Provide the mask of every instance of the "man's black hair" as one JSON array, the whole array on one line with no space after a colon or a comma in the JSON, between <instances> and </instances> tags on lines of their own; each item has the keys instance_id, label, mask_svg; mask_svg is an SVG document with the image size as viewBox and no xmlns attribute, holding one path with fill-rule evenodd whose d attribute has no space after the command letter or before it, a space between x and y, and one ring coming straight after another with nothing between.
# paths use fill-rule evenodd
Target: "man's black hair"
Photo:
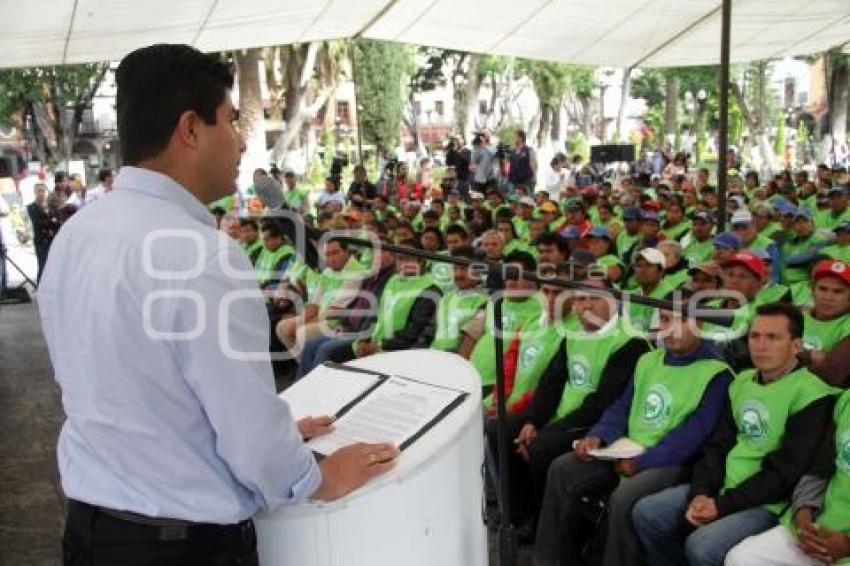
<instances>
[{"instance_id":1,"label":"man's black hair","mask_svg":"<svg viewBox=\"0 0 850 566\"><path fill-rule=\"evenodd\" d=\"M510 253L503 258L503 263L519 263L525 271L532 272L536 271L537 263L534 257L530 253L517 250Z\"/></svg>"},{"instance_id":2,"label":"man's black hair","mask_svg":"<svg viewBox=\"0 0 850 566\"><path fill-rule=\"evenodd\" d=\"M458 224L451 224L446 228L445 232L446 236L453 234L459 235L464 238L468 238L469 234L467 230L462 226Z\"/></svg>"},{"instance_id":3,"label":"man's black hair","mask_svg":"<svg viewBox=\"0 0 850 566\"><path fill-rule=\"evenodd\" d=\"M193 111L207 124L214 125L216 121L216 110L225 99L228 90L233 87L233 75L226 64L187 45L159 44L138 49L123 58L116 72L117 94L116 104L118 132L123 162L131 166L154 157L167 146L180 117L184 112Z\"/></svg>"},{"instance_id":4,"label":"man's black hair","mask_svg":"<svg viewBox=\"0 0 850 566\"><path fill-rule=\"evenodd\" d=\"M104 183L107 179L113 175L112 170L107 168L108 169L101 169L98 174L98 179L100 183Z\"/></svg>"},{"instance_id":5,"label":"man's black hair","mask_svg":"<svg viewBox=\"0 0 850 566\"><path fill-rule=\"evenodd\" d=\"M339 245L341 249L348 251L348 244L342 239L338 237L330 237L325 240L325 245L335 243Z\"/></svg>"},{"instance_id":6,"label":"man's black hair","mask_svg":"<svg viewBox=\"0 0 850 566\"><path fill-rule=\"evenodd\" d=\"M541 245L554 245L565 256L569 255L569 242L565 238L554 232L544 232L537 237L534 242L535 247Z\"/></svg>"},{"instance_id":7,"label":"man's black hair","mask_svg":"<svg viewBox=\"0 0 850 566\"><path fill-rule=\"evenodd\" d=\"M422 217L423 219L432 220L439 220L440 218L440 214L436 211L432 209L429 209L422 213Z\"/></svg>"},{"instance_id":8,"label":"man's black hair","mask_svg":"<svg viewBox=\"0 0 850 566\"><path fill-rule=\"evenodd\" d=\"M243 218L239 219L240 227L245 226L250 226L254 228L254 230L259 230L259 228L258 224L256 220L252 218Z\"/></svg>"},{"instance_id":9,"label":"man's black hair","mask_svg":"<svg viewBox=\"0 0 850 566\"><path fill-rule=\"evenodd\" d=\"M439 245L438 249L443 250L445 247L445 240L442 232L438 228L432 227L426 227L421 231L420 237L425 235L427 233L431 233L435 235L438 239Z\"/></svg>"},{"instance_id":10,"label":"man's black hair","mask_svg":"<svg viewBox=\"0 0 850 566\"><path fill-rule=\"evenodd\" d=\"M804 330L804 318L800 309L791 303L781 302L770 303L764 304L756 308L756 316L784 316L788 323L788 328L791 335L792 339L802 338Z\"/></svg>"},{"instance_id":11,"label":"man's black hair","mask_svg":"<svg viewBox=\"0 0 850 566\"><path fill-rule=\"evenodd\" d=\"M469 245L465 245L457 248L450 252L451 257L458 257L468 259L472 261L479 259L479 255L476 250L476 249Z\"/></svg>"},{"instance_id":12,"label":"man's black hair","mask_svg":"<svg viewBox=\"0 0 850 566\"><path fill-rule=\"evenodd\" d=\"M268 235L273 236L283 237L283 233L278 223L270 220L265 220L267 221L263 221L261 228L264 233L265 231Z\"/></svg>"}]
</instances>

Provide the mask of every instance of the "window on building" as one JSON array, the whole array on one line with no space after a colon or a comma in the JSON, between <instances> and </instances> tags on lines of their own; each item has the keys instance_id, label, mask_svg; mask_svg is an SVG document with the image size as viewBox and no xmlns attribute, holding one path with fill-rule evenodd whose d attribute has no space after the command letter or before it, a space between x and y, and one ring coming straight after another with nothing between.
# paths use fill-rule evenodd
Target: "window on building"
<instances>
[{"instance_id":1,"label":"window on building","mask_svg":"<svg viewBox=\"0 0 850 566\"><path fill-rule=\"evenodd\" d=\"M488 112L488 104L486 100L479 100L479 114L487 114Z\"/></svg>"},{"instance_id":2,"label":"window on building","mask_svg":"<svg viewBox=\"0 0 850 566\"><path fill-rule=\"evenodd\" d=\"M422 112L422 106L420 101L413 101L413 112L415 116L421 116Z\"/></svg>"},{"instance_id":3,"label":"window on building","mask_svg":"<svg viewBox=\"0 0 850 566\"><path fill-rule=\"evenodd\" d=\"M444 101L439 101L439 100L435 102L435 111L438 117L443 117L444 115L445 110L444 105Z\"/></svg>"}]
</instances>

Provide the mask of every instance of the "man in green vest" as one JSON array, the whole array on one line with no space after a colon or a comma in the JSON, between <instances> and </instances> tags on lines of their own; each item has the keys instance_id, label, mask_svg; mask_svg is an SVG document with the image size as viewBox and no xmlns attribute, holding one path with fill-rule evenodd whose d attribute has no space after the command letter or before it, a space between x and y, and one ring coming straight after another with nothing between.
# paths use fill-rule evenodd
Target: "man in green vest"
<instances>
[{"instance_id":1,"label":"man in green vest","mask_svg":"<svg viewBox=\"0 0 850 566\"><path fill-rule=\"evenodd\" d=\"M478 370L484 392L489 393L495 385L496 372L493 335L495 330L493 306L490 302L485 311L481 312L463 327L463 338L457 352L464 357L468 358L474 367ZM505 349L522 329L538 320L543 312L543 301L536 282L518 278L510 278L505 281L504 299L502 303L502 327L504 334L503 342ZM524 272L535 272L537 265L532 255L526 252L516 251L505 258L505 265Z\"/></svg>"},{"instance_id":2,"label":"man in green vest","mask_svg":"<svg viewBox=\"0 0 850 566\"><path fill-rule=\"evenodd\" d=\"M556 266L567 261L570 255L570 247L569 242L557 233L547 231L543 233L535 239L534 244L537 250L538 264L541 268L548 266Z\"/></svg>"},{"instance_id":3,"label":"man in green vest","mask_svg":"<svg viewBox=\"0 0 850 566\"><path fill-rule=\"evenodd\" d=\"M445 231L445 238L446 248L450 253L458 249L466 247L469 245L469 234L463 226L458 224L450 224Z\"/></svg>"},{"instance_id":4,"label":"man in green vest","mask_svg":"<svg viewBox=\"0 0 850 566\"><path fill-rule=\"evenodd\" d=\"M712 237L712 233L714 226L714 220L712 214L706 211L695 212L692 222L692 226L690 234L685 238L684 243L683 255L690 266L694 266L700 263L710 260L714 251L714 241Z\"/></svg>"},{"instance_id":5,"label":"man in green vest","mask_svg":"<svg viewBox=\"0 0 850 566\"><path fill-rule=\"evenodd\" d=\"M747 538L736 546L727 554L725 562L726 566L820 566L824 564L850 565L850 392L845 391L838 400L833 414L834 429L821 449L815 462L795 488L790 508L782 518L781 524L759 535Z\"/></svg>"},{"instance_id":6,"label":"man in green vest","mask_svg":"<svg viewBox=\"0 0 850 566\"><path fill-rule=\"evenodd\" d=\"M451 266L453 271L454 289L443 295L437 307L436 318L436 331L430 346L433 349L455 352L460 345L461 337L461 330L481 309L485 308L488 300L486 290L482 287L480 278L476 276L472 267L468 266L446 264ZM460 246L451 250L451 257L468 259L472 261L476 259L475 250L470 246Z\"/></svg>"},{"instance_id":7,"label":"man in green vest","mask_svg":"<svg viewBox=\"0 0 850 566\"><path fill-rule=\"evenodd\" d=\"M486 261L497 262L502 260L502 259L505 242L503 236L496 230L488 230L480 236L480 247L484 253Z\"/></svg>"},{"instance_id":8,"label":"man in green vest","mask_svg":"<svg viewBox=\"0 0 850 566\"><path fill-rule=\"evenodd\" d=\"M284 181L283 200L287 207L300 214L304 214L308 210L309 202L309 196L306 190L303 190L297 187L297 178L293 170L287 170L283 177Z\"/></svg>"},{"instance_id":9,"label":"man in green vest","mask_svg":"<svg viewBox=\"0 0 850 566\"><path fill-rule=\"evenodd\" d=\"M843 185L836 185L831 188L828 193L828 209L817 213L814 219L815 226L819 229L833 229L842 222L850 220L850 191L850 187Z\"/></svg>"},{"instance_id":10,"label":"man in green vest","mask_svg":"<svg viewBox=\"0 0 850 566\"><path fill-rule=\"evenodd\" d=\"M799 357L811 371L828 381L828 368L835 365L837 361L835 357L842 354L832 352L840 342L850 341L850 265L835 260L825 259L818 263L812 270L812 292L814 299L814 307L809 311L804 312L805 328L803 342L803 350Z\"/></svg>"},{"instance_id":11,"label":"man in green vest","mask_svg":"<svg viewBox=\"0 0 850 566\"><path fill-rule=\"evenodd\" d=\"M295 256L293 247L285 242L283 234L279 226L276 222L269 220L262 224L263 248L260 253L255 264L255 269L259 285L266 295L270 297L282 281L288 265Z\"/></svg>"},{"instance_id":12,"label":"man in green vest","mask_svg":"<svg viewBox=\"0 0 850 566\"><path fill-rule=\"evenodd\" d=\"M820 256L830 258L841 261L845 263L850 263L850 221L844 221L833 229L836 238L833 243L821 249L818 254Z\"/></svg>"},{"instance_id":13,"label":"man in green vest","mask_svg":"<svg viewBox=\"0 0 850 566\"><path fill-rule=\"evenodd\" d=\"M640 239L641 231L642 216L639 208L632 206L627 206L623 208L622 215L624 229L617 235L616 242L616 246L619 257L627 264L632 262L631 254L633 249Z\"/></svg>"},{"instance_id":14,"label":"man in green vest","mask_svg":"<svg viewBox=\"0 0 850 566\"><path fill-rule=\"evenodd\" d=\"M555 458L571 451L573 442L582 437L587 429L598 421L601 415L622 393L627 383L631 381L638 358L651 349L643 337L629 335L618 315L616 302L602 291L595 293L590 290L574 292L573 309L581 328L569 328L564 338L558 341L553 354L544 369L528 406L510 418L509 430L517 450L511 454L510 480L512 495L512 508L515 512L514 524L521 525L519 533L536 518L544 492L548 467ZM586 278L580 281L589 288L610 289L614 286L608 279Z\"/></svg>"},{"instance_id":15,"label":"man in green vest","mask_svg":"<svg viewBox=\"0 0 850 566\"><path fill-rule=\"evenodd\" d=\"M433 339L435 328L435 314L441 295L432 275L427 272L424 259L398 252L396 256L396 274L389 279L384 287L379 301L377 321L368 337L350 342L344 342L335 347L328 355L329 360L340 363L367 356L383 351L393 351L427 347ZM398 245L421 249L418 239L398 240Z\"/></svg>"},{"instance_id":16,"label":"man in green vest","mask_svg":"<svg viewBox=\"0 0 850 566\"><path fill-rule=\"evenodd\" d=\"M256 265L256 262L263 248L263 243L259 236L259 228L256 220L251 218L243 218L239 220L240 232L240 241L243 248L248 255L252 265Z\"/></svg>"},{"instance_id":17,"label":"man in green vest","mask_svg":"<svg viewBox=\"0 0 850 566\"><path fill-rule=\"evenodd\" d=\"M732 232L741 240L741 249L751 251L757 249L765 250L771 256L773 269L770 274L771 280L778 281L780 273L779 261L780 257L779 249L776 244L771 238L759 233L752 213L745 209L736 211L732 216L731 221Z\"/></svg>"},{"instance_id":18,"label":"man in green vest","mask_svg":"<svg viewBox=\"0 0 850 566\"><path fill-rule=\"evenodd\" d=\"M299 314L282 318L276 326L276 333L282 344L294 355L298 355L301 348L296 346L310 340L323 331L331 332L341 311L352 301L366 273L366 268L356 260L344 242L334 237L325 241L321 251L326 268L319 274L316 289Z\"/></svg>"},{"instance_id":19,"label":"man in green vest","mask_svg":"<svg viewBox=\"0 0 850 566\"><path fill-rule=\"evenodd\" d=\"M638 287L633 294L660 299L665 297L674 289L663 281L666 260L664 254L655 248L645 248L637 254L634 263L634 274ZM649 331L653 323L653 319L656 309L651 307L629 302L626 312L627 316L626 322L638 333Z\"/></svg>"},{"instance_id":20,"label":"man in green vest","mask_svg":"<svg viewBox=\"0 0 850 566\"><path fill-rule=\"evenodd\" d=\"M648 352L639 358L634 369L634 378L616 402L607 409L585 437L577 443L574 452L557 458L550 466L539 520L534 555L537 566L577 564L582 544L580 533L588 497L597 498L609 494L607 538L603 563L607 566L639 564L639 549L630 521L632 506L643 497L686 480L689 467L722 414L726 392L733 375L712 343L699 339L699 323L675 312L661 311L659 316L663 349ZM634 451L614 453L604 459L594 456L596 450L612 445L627 438Z\"/></svg>"},{"instance_id":21,"label":"man in green vest","mask_svg":"<svg viewBox=\"0 0 850 566\"><path fill-rule=\"evenodd\" d=\"M816 234L810 210L800 206L795 212L793 227L794 235L783 243L782 250L782 283L792 288L794 294L795 302L808 284L809 274L809 267L821 248L825 246L826 242L822 237Z\"/></svg>"},{"instance_id":22,"label":"man in green vest","mask_svg":"<svg viewBox=\"0 0 850 566\"><path fill-rule=\"evenodd\" d=\"M646 497L636 504L632 514L635 527L650 564L722 565L728 551L740 541L774 527L788 505L794 487L817 453L834 405L834 390L804 368L797 357L802 348L803 316L797 307L783 302L760 306L749 333L749 346L756 369L743 371L729 387L727 412L705 447L702 459L695 465L692 482Z\"/></svg>"}]
</instances>

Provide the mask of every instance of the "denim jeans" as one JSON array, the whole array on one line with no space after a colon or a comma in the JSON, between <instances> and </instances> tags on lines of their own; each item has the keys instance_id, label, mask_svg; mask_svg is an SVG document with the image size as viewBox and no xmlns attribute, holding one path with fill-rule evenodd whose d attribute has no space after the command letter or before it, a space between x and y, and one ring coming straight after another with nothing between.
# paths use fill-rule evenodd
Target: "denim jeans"
<instances>
[{"instance_id":1,"label":"denim jeans","mask_svg":"<svg viewBox=\"0 0 850 566\"><path fill-rule=\"evenodd\" d=\"M692 566L722 566L727 552L745 538L765 531L777 525L777 518L762 506L755 507L720 518L706 525L695 528L686 521L685 516L690 485L680 485L641 499L632 509L633 525L650 564L660 566L688 564Z\"/></svg>"},{"instance_id":2,"label":"denim jeans","mask_svg":"<svg viewBox=\"0 0 850 566\"><path fill-rule=\"evenodd\" d=\"M321 334L305 342L302 353L301 363L298 368L296 375L296 380L301 379L316 367L329 359L331 352L342 344L351 344L353 340L341 339Z\"/></svg>"}]
</instances>

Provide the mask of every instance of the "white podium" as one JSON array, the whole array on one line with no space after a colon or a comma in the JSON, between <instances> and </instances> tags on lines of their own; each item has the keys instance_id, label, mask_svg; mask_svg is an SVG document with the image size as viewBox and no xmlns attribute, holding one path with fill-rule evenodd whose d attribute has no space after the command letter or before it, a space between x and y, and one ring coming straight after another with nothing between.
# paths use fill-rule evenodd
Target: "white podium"
<instances>
[{"instance_id":1,"label":"white podium","mask_svg":"<svg viewBox=\"0 0 850 566\"><path fill-rule=\"evenodd\" d=\"M483 440L480 383L477 373L467 361L454 354L429 350L413 350L380 354L352 362L353 366L411 378L468 392L466 399L442 420L402 452L394 469L344 498L330 503L311 502L260 513L255 517L261 566L483 566L487 564L486 528L483 519Z\"/></svg>"}]
</instances>

